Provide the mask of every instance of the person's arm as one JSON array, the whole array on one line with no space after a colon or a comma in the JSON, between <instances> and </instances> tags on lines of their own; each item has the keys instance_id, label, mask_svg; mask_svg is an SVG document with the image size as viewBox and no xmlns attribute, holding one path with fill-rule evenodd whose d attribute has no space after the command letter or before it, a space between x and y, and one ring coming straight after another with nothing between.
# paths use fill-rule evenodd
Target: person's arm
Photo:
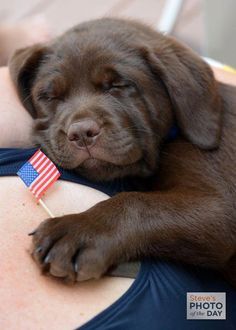
<instances>
[{"instance_id":1,"label":"person's arm","mask_svg":"<svg viewBox=\"0 0 236 330\"><path fill-rule=\"evenodd\" d=\"M20 102L17 95L9 75L9 71L7 67L2 67L0 70L0 97L1 95L0 104L0 148L15 148L25 148L33 146L31 135L31 130L33 122L32 118L24 108Z\"/></svg>"},{"instance_id":2,"label":"person's arm","mask_svg":"<svg viewBox=\"0 0 236 330\"><path fill-rule=\"evenodd\" d=\"M236 85L236 74L228 71L222 70L224 69L216 68L212 67L213 71L215 75L216 79L222 82L227 84Z\"/></svg>"}]
</instances>

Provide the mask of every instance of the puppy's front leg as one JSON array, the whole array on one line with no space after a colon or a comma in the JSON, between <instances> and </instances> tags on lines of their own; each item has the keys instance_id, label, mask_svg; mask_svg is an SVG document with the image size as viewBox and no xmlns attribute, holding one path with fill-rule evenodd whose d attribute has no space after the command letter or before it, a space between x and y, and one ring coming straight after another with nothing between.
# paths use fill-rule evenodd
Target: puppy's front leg
<instances>
[{"instance_id":1,"label":"puppy's front leg","mask_svg":"<svg viewBox=\"0 0 236 330\"><path fill-rule=\"evenodd\" d=\"M191 264L221 268L225 266L234 253L233 223L230 218L226 217L227 211L223 201L219 197L198 191L185 190L174 189L166 192L139 193L135 192L121 193L110 199L99 203L87 211L80 214L70 215L58 218L47 220L40 225L33 236L34 250L33 255L40 266L47 267L52 275L66 277L76 280L83 280L101 276L112 266L124 261L135 260L145 257L161 257L178 260Z\"/></svg>"}]
</instances>

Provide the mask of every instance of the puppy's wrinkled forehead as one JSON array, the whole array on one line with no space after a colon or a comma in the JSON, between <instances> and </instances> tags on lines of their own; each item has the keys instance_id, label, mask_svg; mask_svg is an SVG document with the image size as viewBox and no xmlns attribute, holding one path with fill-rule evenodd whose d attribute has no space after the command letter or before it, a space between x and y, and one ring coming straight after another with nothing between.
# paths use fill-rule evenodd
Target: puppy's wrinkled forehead
<instances>
[{"instance_id":1,"label":"puppy's wrinkled forehead","mask_svg":"<svg viewBox=\"0 0 236 330\"><path fill-rule=\"evenodd\" d=\"M121 45L119 40L114 35L106 39L92 35L92 38L79 33L74 32L61 39L52 47L53 51L52 53L48 55L44 65L44 74L62 74L64 78L68 80L68 85L69 83L72 87L74 84L84 86L89 82L96 85L103 81L104 81L121 77L125 78L129 76L129 72L133 66L133 68L140 68L142 62L135 53L135 50L129 49L127 45Z\"/></svg>"}]
</instances>

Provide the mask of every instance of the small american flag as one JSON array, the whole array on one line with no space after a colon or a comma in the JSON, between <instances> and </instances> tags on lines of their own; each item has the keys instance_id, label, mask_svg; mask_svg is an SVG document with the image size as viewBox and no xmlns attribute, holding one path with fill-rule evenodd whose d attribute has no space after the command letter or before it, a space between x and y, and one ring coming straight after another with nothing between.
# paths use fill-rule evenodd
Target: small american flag
<instances>
[{"instance_id":1,"label":"small american flag","mask_svg":"<svg viewBox=\"0 0 236 330\"><path fill-rule=\"evenodd\" d=\"M23 181L36 198L37 202L50 186L52 186L55 181L60 177L60 173L57 168L49 158L40 150L39 150L18 170L17 174Z\"/></svg>"}]
</instances>

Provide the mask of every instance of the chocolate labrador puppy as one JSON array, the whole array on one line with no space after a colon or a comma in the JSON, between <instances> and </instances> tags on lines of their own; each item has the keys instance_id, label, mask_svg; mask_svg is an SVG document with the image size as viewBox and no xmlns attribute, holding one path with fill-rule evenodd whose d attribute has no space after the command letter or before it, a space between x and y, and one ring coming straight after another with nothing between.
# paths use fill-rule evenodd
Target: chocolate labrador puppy
<instances>
[{"instance_id":1,"label":"chocolate labrador puppy","mask_svg":"<svg viewBox=\"0 0 236 330\"><path fill-rule=\"evenodd\" d=\"M73 169L92 180L108 180L127 176L146 177L157 174L150 192L124 192L96 205L87 211L79 214L72 214L44 221L33 234L34 258L42 268L46 267L53 275L79 281L99 277L114 265L122 262L150 257L158 257L220 270L236 286L236 108L236 88L216 82L210 68L200 57L172 38L165 36L138 22L106 18L83 23L72 29L59 38L47 44L37 45L17 51L10 62L11 75L22 102L35 120L34 134L36 143L41 146L52 160L66 169ZM178 126L180 132L174 141L165 143L172 125Z\"/></svg>"}]
</instances>

